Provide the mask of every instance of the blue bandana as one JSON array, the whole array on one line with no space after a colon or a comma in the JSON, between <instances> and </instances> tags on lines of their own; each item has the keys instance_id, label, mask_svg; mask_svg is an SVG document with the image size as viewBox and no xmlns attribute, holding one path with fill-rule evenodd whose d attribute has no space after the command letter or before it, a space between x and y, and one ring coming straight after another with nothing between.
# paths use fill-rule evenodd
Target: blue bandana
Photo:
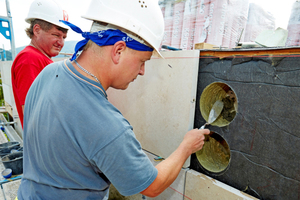
<instances>
[{"instance_id":1,"label":"blue bandana","mask_svg":"<svg viewBox=\"0 0 300 200\"><path fill-rule=\"evenodd\" d=\"M130 37L125 33L117 29L117 30L112 29L104 30L92 33L88 32L84 32L78 27L67 21L61 20L59 21L63 22L63 23L68 26L74 31L81 34L85 39L78 42L75 47L75 52L72 57L71 61L75 59L78 52L82 50L89 40L91 40L95 43L100 46L113 45L117 42L120 41L124 41L129 48L140 51L153 51L153 48L147 46L137 41Z\"/></svg>"}]
</instances>

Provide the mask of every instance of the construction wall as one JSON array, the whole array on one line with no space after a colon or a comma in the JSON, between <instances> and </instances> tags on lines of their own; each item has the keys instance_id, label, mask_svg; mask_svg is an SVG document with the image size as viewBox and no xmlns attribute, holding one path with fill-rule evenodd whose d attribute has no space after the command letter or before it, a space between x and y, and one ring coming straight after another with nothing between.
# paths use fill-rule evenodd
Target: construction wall
<instances>
[{"instance_id":1,"label":"construction wall","mask_svg":"<svg viewBox=\"0 0 300 200\"><path fill-rule=\"evenodd\" d=\"M152 159L157 156L166 158L178 147L182 141L186 132L194 128L195 110L199 110L196 95L198 85L199 54L200 50L187 50L185 51L167 51L161 52L165 59L154 58L145 63L146 72L144 76L138 78L125 90L118 90L111 88L107 89L108 99L120 111L133 127L136 137L139 141L143 149L149 153L148 155L154 165L158 163ZM218 181L189 168L192 162L188 157L179 176L173 184L164 192L155 199L159 200L204 199L217 200L224 199L257 199L227 184ZM205 123L196 126L198 128Z\"/></svg>"},{"instance_id":2,"label":"construction wall","mask_svg":"<svg viewBox=\"0 0 300 200\"><path fill-rule=\"evenodd\" d=\"M205 123L208 115L203 112L206 105L210 108L217 98L224 102L224 109L215 123L207 127L224 139L220 146L211 147L211 142L205 142L203 155L193 154L191 160L191 168L260 199L284 200L299 199L300 195L300 146L299 115L300 111L299 102L300 84L299 80L300 74L300 55L280 55L281 50L277 49L268 54L268 50L262 51L253 51L253 55L242 56L237 52L231 55L223 56L201 56L199 68L197 99L195 114L195 127L199 127ZM218 55L217 51L211 52L207 51L207 55ZM227 96L232 100L232 104L228 103ZM226 148L230 150L226 153ZM257 56L258 52L262 55ZM226 166L222 167L225 162Z\"/></svg>"}]
</instances>

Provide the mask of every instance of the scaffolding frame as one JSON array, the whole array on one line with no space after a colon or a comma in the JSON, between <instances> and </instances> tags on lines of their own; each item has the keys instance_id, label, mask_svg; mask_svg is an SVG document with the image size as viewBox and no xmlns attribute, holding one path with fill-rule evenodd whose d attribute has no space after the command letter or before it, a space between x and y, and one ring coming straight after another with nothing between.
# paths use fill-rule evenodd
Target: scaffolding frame
<instances>
[{"instance_id":1,"label":"scaffolding frame","mask_svg":"<svg viewBox=\"0 0 300 200\"><path fill-rule=\"evenodd\" d=\"M12 20L11 12L10 11L9 0L5 0L6 2L6 6L7 16L0 16L0 32L5 38L10 40L11 47L12 59L13 61L16 55L15 42L15 41L13 29ZM9 26L4 26L4 24L6 24Z\"/></svg>"}]
</instances>

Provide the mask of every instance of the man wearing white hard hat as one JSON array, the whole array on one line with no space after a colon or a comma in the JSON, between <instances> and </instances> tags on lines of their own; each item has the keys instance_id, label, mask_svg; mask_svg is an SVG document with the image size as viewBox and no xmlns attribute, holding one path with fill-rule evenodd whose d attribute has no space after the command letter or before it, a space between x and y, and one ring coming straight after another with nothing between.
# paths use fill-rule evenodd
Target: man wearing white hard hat
<instances>
[{"instance_id":1,"label":"man wearing white hard hat","mask_svg":"<svg viewBox=\"0 0 300 200\"><path fill-rule=\"evenodd\" d=\"M26 34L31 40L30 44L15 57L11 70L13 91L17 109L22 126L23 126L23 114L26 95L32 83L40 72L42 71L44 67L53 62L51 58L58 55L64 45L64 41L67 36L68 27L59 20L68 20L68 15L58 4L58 3L52 0L36 0L32 2L29 10L28 15L25 21L29 23L30 27L26 29Z\"/></svg>"},{"instance_id":2,"label":"man wearing white hard hat","mask_svg":"<svg viewBox=\"0 0 300 200\"><path fill-rule=\"evenodd\" d=\"M111 87L117 89L125 90L136 77L145 73L145 62L151 58L155 51L159 56L159 48L164 32L164 20L158 2L154 0L147 1L119 0L92 0L87 13L83 17L93 21L90 32L84 32L76 26L64 21L68 25L75 31L83 35L84 39L77 43L74 54L71 59L51 64L43 70L31 86L26 99L24 122L24 138L23 177L18 192L18 200L29 199L79 199L103 199L107 194L111 182L122 195L127 196L139 193L151 197L157 196L167 188L175 180L187 158L193 153L201 149L204 143L204 135L210 132L206 129L195 129L188 132L179 146L169 157L154 167L134 135L133 128L120 112L108 101L106 90Z\"/></svg>"}]
</instances>

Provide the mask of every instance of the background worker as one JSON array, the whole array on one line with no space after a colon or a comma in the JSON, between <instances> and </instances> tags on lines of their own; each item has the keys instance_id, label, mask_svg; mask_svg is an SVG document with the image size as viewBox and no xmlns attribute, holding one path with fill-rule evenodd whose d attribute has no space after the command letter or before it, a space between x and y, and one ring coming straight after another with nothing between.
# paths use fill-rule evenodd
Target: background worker
<instances>
[{"instance_id":1,"label":"background worker","mask_svg":"<svg viewBox=\"0 0 300 200\"><path fill-rule=\"evenodd\" d=\"M31 40L30 45L26 46L21 52L20 51L14 60L11 71L13 92L19 117L23 127L23 114L26 95L32 83L40 72L44 69L44 67L53 62L51 58L58 55L64 45L64 41L67 36L68 27L58 20L68 20L68 15L54 0L36 0L31 3L28 15L25 21L29 23L30 27L26 29L26 34Z\"/></svg>"},{"instance_id":2,"label":"background worker","mask_svg":"<svg viewBox=\"0 0 300 200\"><path fill-rule=\"evenodd\" d=\"M29 199L103 199L107 194L111 182L121 194L127 196L139 193L151 197L155 197L165 190L177 177L186 159L193 153L201 149L204 143L204 134L208 134L210 130L204 129L200 130L196 129L187 132L178 148L167 158L155 167L143 151L133 132L133 128L120 112L108 101L106 90L111 87L117 89L125 90L139 75L145 75L145 62L152 57L153 52L157 53L164 33L164 20L157 1L148 1L146 5L141 1L123 0L92 0L87 13L84 17L93 21L91 31L82 33L81 29L69 23L65 22L85 38L76 45L73 57L69 60L53 63L46 67L35 80L28 93L25 106L24 127L23 177L18 192L18 200Z\"/></svg>"}]
</instances>

